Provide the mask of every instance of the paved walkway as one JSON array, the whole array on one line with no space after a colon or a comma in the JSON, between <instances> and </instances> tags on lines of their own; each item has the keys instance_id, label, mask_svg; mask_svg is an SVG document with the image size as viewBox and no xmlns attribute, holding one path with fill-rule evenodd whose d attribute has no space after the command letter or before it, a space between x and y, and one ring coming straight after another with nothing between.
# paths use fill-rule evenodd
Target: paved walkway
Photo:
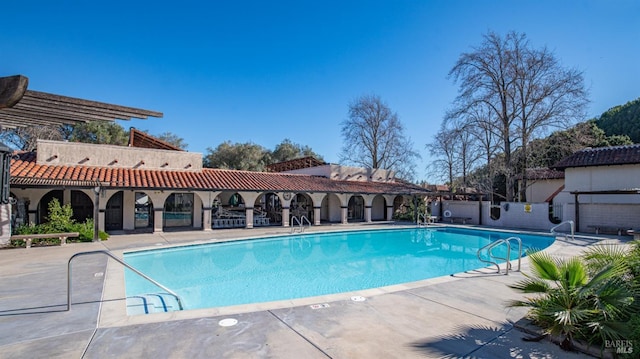
<instances>
[{"instance_id":1,"label":"paved walkway","mask_svg":"<svg viewBox=\"0 0 640 359\"><path fill-rule=\"evenodd\" d=\"M522 318L526 310L505 308L504 302L520 296L505 285L522 279L522 274L512 272L509 276L478 272L465 273L387 288L286 302L128 317L125 312L121 266L104 256L82 256L73 260L72 309L66 312L67 261L76 252L107 249L120 256L123 250L272 234L287 234L282 227L250 230L226 230L124 235L115 235L105 242L73 244L56 247L0 250L0 357L7 358L410 358L414 357L485 358L581 358L585 355L564 352L550 342L526 342L521 339L526 335L511 324ZM571 256L579 253L595 240L577 239L571 242L560 238L547 250L554 255ZM219 326L219 321L229 318L237 319L238 324L230 327ZM335 230L361 226L320 226L311 230ZM357 302L349 299L355 294L366 297L365 301ZM327 304L314 310L309 304Z\"/></svg>"}]
</instances>

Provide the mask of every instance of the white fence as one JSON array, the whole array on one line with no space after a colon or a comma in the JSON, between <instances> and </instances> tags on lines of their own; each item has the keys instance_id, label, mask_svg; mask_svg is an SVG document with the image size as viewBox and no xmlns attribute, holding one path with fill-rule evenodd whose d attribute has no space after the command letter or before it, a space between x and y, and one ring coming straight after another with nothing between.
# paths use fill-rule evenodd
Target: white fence
<instances>
[{"instance_id":1,"label":"white fence","mask_svg":"<svg viewBox=\"0 0 640 359\"><path fill-rule=\"evenodd\" d=\"M578 224L576 231L593 233L597 231L601 233L624 234L627 229L640 229L640 204L624 203L579 203L579 220L575 219L575 204L571 203L560 204L551 206L547 203L502 202L498 205L499 209L493 219L491 215L491 202L463 201L444 201L431 203L431 214L440 217L441 222L448 223L452 222L456 223L477 224L500 227L544 230L548 230L562 221L572 220ZM553 223L550 218L554 219Z\"/></svg>"}]
</instances>

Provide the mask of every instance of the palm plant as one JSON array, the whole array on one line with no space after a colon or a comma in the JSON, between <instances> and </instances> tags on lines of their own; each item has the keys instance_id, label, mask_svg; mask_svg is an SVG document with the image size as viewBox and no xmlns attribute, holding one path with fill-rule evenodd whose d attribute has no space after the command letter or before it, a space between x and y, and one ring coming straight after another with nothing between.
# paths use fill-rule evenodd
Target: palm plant
<instances>
[{"instance_id":1,"label":"palm plant","mask_svg":"<svg viewBox=\"0 0 640 359\"><path fill-rule=\"evenodd\" d=\"M591 344L601 344L606 340L622 339L627 335L626 326L622 322L629 319L630 307L634 299L633 287L625 284L624 276L628 269L624 261L613 261L602 265L598 270L591 272L584 259L577 257L564 260L553 258L545 252L528 253L533 275L524 275L528 278L509 286L526 294L538 294L537 296L511 301L508 306L530 307L529 317L548 334L561 337L561 348L569 350L573 348L575 340L584 340Z\"/></svg>"}]
</instances>

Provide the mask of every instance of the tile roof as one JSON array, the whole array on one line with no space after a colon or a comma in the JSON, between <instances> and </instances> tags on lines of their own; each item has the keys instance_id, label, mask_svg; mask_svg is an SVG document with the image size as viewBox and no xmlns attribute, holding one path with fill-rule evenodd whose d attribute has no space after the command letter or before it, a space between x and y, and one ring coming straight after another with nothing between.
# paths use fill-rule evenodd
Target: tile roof
<instances>
[{"instance_id":1,"label":"tile roof","mask_svg":"<svg viewBox=\"0 0 640 359\"><path fill-rule=\"evenodd\" d=\"M563 170L567 168L574 167L606 166L611 165L640 164L640 143L634 145L616 146L596 148L589 148L578 151L555 164L552 168L554 169Z\"/></svg>"},{"instance_id":2,"label":"tile roof","mask_svg":"<svg viewBox=\"0 0 640 359\"><path fill-rule=\"evenodd\" d=\"M11 184L17 186L40 186L45 184L66 183L70 186L74 183L94 183L99 182L107 188L154 189L211 190L317 192L357 193L366 194L406 194L418 192L426 192L426 190L416 185L396 182L365 182L332 180L324 177L296 174L257 172L206 168L199 171L181 171L99 167L37 164L35 152L21 152L14 155L11 164ZM37 179L29 183L28 178Z\"/></svg>"},{"instance_id":3,"label":"tile roof","mask_svg":"<svg viewBox=\"0 0 640 359\"><path fill-rule=\"evenodd\" d=\"M131 127L130 129L128 145L130 147L146 148L155 149L171 150L176 151L184 151L184 150L165 141L159 139L144 132Z\"/></svg>"},{"instance_id":4,"label":"tile roof","mask_svg":"<svg viewBox=\"0 0 640 359\"><path fill-rule=\"evenodd\" d=\"M327 164L324 162L319 160L312 156L306 156L308 157L297 158L292 160L280 162L272 164L267 165L266 168L268 172L281 172L300 169L319 166Z\"/></svg>"}]
</instances>

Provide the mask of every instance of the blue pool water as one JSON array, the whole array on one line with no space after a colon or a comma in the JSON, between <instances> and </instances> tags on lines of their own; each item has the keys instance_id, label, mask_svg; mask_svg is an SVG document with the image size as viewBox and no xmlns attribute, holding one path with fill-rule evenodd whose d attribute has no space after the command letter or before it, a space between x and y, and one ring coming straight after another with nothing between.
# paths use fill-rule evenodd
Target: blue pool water
<instances>
[{"instance_id":1,"label":"blue pool water","mask_svg":"<svg viewBox=\"0 0 640 359\"><path fill-rule=\"evenodd\" d=\"M421 280L486 267L476 256L478 249L495 240L515 236L522 238L524 248L542 249L552 244L554 238L550 236L491 231L433 227L425 228L377 230L295 235L124 253L124 260L135 268L176 292L182 298L185 309L207 308L299 298L360 290ZM126 296L161 292L161 290L132 272L125 270ZM505 246L498 246L493 253L499 256L500 250ZM512 251L512 259L517 258L517 251Z\"/></svg>"}]
</instances>

